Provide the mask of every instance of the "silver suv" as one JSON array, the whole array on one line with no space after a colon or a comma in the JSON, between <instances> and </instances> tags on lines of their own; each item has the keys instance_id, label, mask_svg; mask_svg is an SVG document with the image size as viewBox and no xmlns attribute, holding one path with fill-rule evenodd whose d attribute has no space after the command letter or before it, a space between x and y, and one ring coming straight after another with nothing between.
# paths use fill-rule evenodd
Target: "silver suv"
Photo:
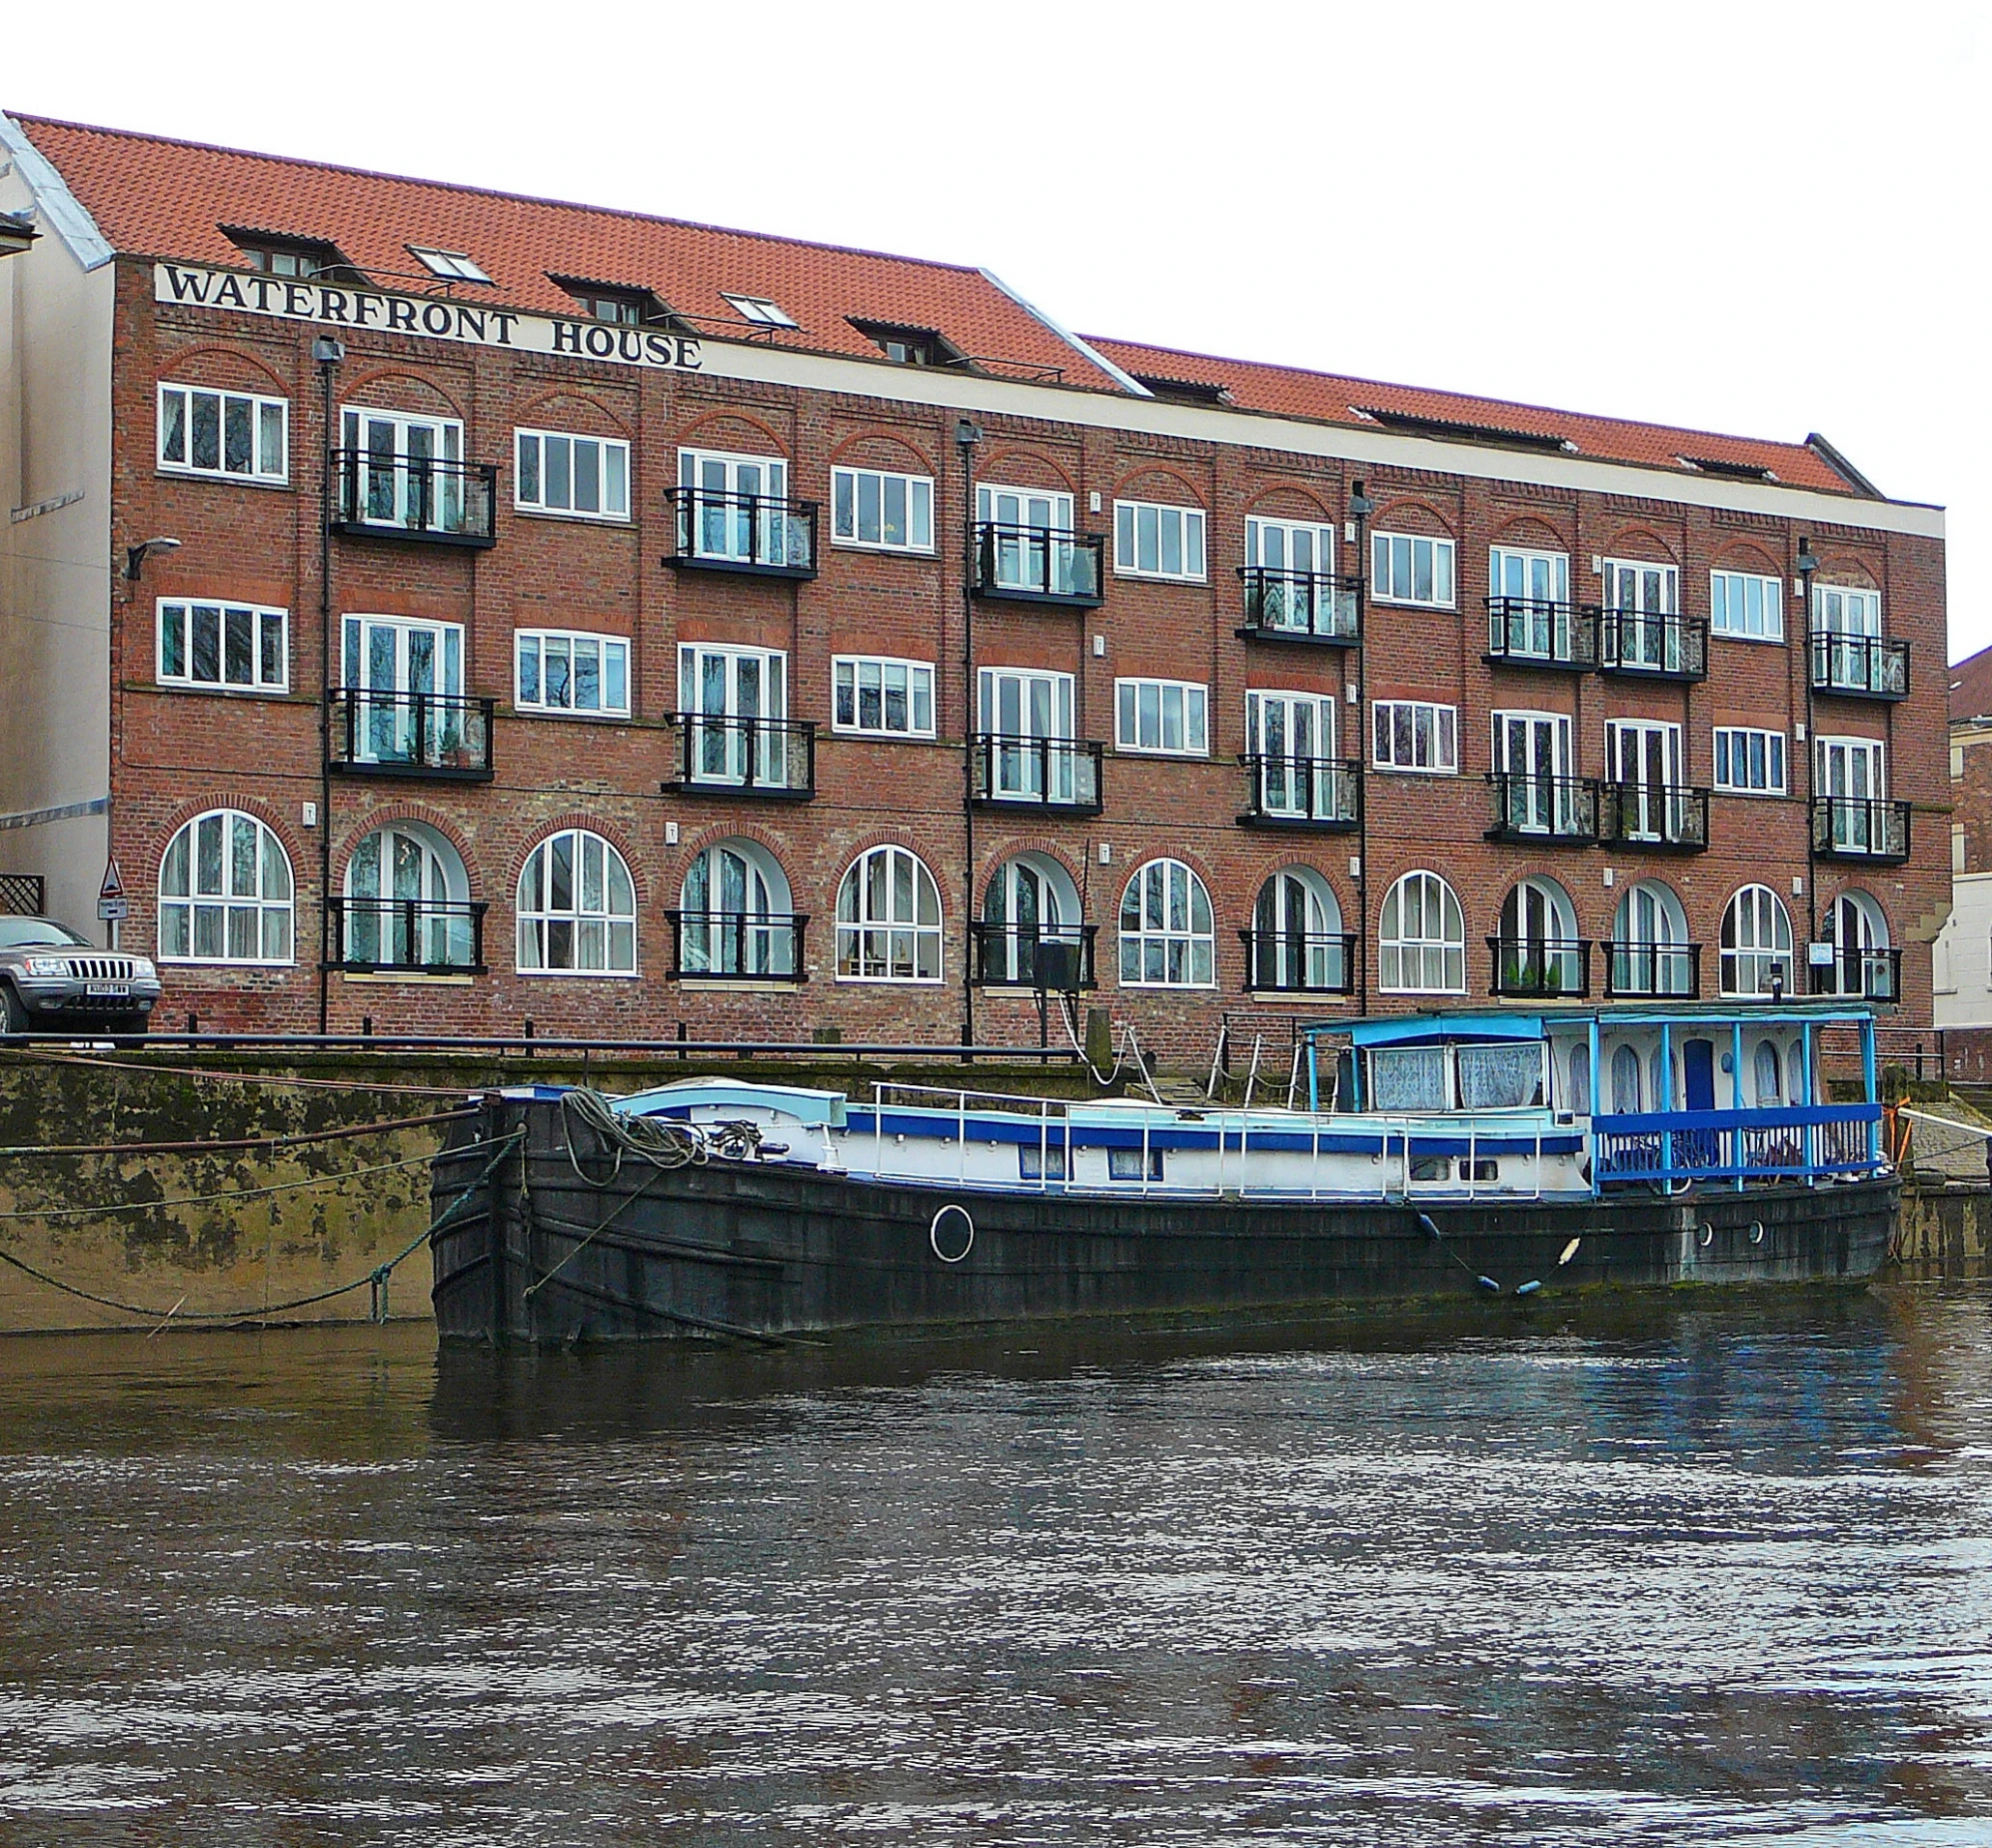
<instances>
[{"instance_id":1,"label":"silver suv","mask_svg":"<svg viewBox=\"0 0 1992 1848\"><path fill-rule=\"evenodd\" d=\"M0 1014L9 1033L53 1030L85 1023L103 1032L143 1032L162 991L155 965L146 957L99 949L61 924L38 917L0 916Z\"/></svg>"}]
</instances>

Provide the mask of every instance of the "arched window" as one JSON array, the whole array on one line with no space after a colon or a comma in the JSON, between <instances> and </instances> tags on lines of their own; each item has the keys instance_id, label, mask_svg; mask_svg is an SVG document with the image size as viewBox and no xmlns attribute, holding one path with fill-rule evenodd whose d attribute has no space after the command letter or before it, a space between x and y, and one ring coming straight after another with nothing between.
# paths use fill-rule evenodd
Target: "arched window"
<instances>
[{"instance_id":1,"label":"arched window","mask_svg":"<svg viewBox=\"0 0 1992 1848\"><path fill-rule=\"evenodd\" d=\"M1571 1047L1568 1057L1568 1083L1566 1109L1577 1115L1589 1115L1591 1107L1591 1074L1589 1045L1580 1041Z\"/></svg>"},{"instance_id":2,"label":"arched window","mask_svg":"<svg viewBox=\"0 0 1992 1848\"><path fill-rule=\"evenodd\" d=\"M1339 906L1332 889L1318 872L1304 867L1286 867L1261 885L1254 908L1247 985L1255 990L1343 993L1349 989L1347 945Z\"/></svg>"},{"instance_id":3,"label":"arched window","mask_svg":"<svg viewBox=\"0 0 1992 1848\"><path fill-rule=\"evenodd\" d=\"M1423 871L1404 875L1386 894L1381 913L1379 987L1384 992L1460 993L1465 991L1465 936L1462 911L1453 890L1440 877Z\"/></svg>"},{"instance_id":4,"label":"arched window","mask_svg":"<svg viewBox=\"0 0 1992 1848\"><path fill-rule=\"evenodd\" d=\"M479 959L467 879L461 857L444 836L426 825L402 822L370 832L355 848L347 866L337 958L345 966L401 968L470 968Z\"/></svg>"},{"instance_id":5,"label":"arched window","mask_svg":"<svg viewBox=\"0 0 1992 1848\"><path fill-rule=\"evenodd\" d=\"M1864 891L1850 890L1838 896L1822 920L1822 939L1835 947L1832 965L1816 970L1819 992L1893 1000L1899 998L1886 917L1877 902Z\"/></svg>"},{"instance_id":6,"label":"arched window","mask_svg":"<svg viewBox=\"0 0 1992 1848\"><path fill-rule=\"evenodd\" d=\"M1587 985L1583 951L1578 942L1573 911L1566 893L1552 880L1530 878L1517 883L1504 902L1495 951L1495 992L1507 995L1548 996L1583 994Z\"/></svg>"},{"instance_id":7,"label":"arched window","mask_svg":"<svg viewBox=\"0 0 1992 1848\"><path fill-rule=\"evenodd\" d=\"M633 975L636 971L636 911L633 879L620 853L603 838L585 830L567 830L547 838L530 854L520 880L517 907L519 972Z\"/></svg>"},{"instance_id":8,"label":"arched window","mask_svg":"<svg viewBox=\"0 0 1992 1848\"><path fill-rule=\"evenodd\" d=\"M1731 898L1722 919L1720 954L1720 992L1727 997L1767 997L1772 994L1774 976L1785 993L1791 991L1792 937L1788 915L1775 893L1760 884L1742 888Z\"/></svg>"},{"instance_id":9,"label":"arched window","mask_svg":"<svg viewBox=\"0 0 1992 1848\"><path fill-rule=\"evenodd\" d=\"M1614 917L1607 990L1611 996L1692 996L1698 989L1696 954L1688 943L1686 918L1676 895L1660 882L1641 881L1625 890Z\"/></svg>"},{"instance_id":10,"label":"arched window","mask_svg":"<svg viewBox=\"0 0 1992 1848\"><path fill-rule=\"evenodd\" d=\"M1214 929L1209 896L1196 874L1177 860L1154 860L1137 869L1123 893L1119 914L1119 978L1122 985L1205 986L1214 985Z\"/></svg>"},{"instance_id":11,"label":"arched window","mask_svg":"<svg viewBox=\"0 0 1992 1848\"><path fill-rule=\"evenodd\" d=\"M982 923L978 932L978 979L990 985L1033 985L1037 979L1038 945L1047 939L1078 945L1081 941L1079 897L1068 872L1049 856L1026 852L998 866L986 886Z\"/></svg>"},{"instance_id":12,"label":"arched window","mask_svg":"<svg viewBox=\"0 0 1992 1848\"><path fill-rule=\"evenodd\" d=\"M293 875L285 850L275 834L254 817L231 809L201 814L176 833L166 852L160 872L158 945L161 960L205 962L287 964L293 960Z\"/></svg>"},{"instance_id":13,"label":"arched window","mask_svg":"<svg viewBox=\"0 0 1992 1848\"><path fill-rule=\"evenodd\" d=\"M837 918L837 967L840 980L939 982L942 978L942 920L939 890L931 873L915 854L897 846L882 846L868 851L847 871L840 889Z\"/></svg>"},{"instance_id":14,"label":"arched window","mask_svg":"<svg viewBox=\"0 0 1992 1848\"><path fill-rule=\"evenodd\" d=\"M1638 1113L1642 1107L1640 1063L1636 1050L1631 1044L1621 1043L1614 1050L1611 1061L1611 1109L1617 1113Z\"/></svg>"},{"instance_id":15,"label":"arched window","mask_svg":"<svg viewBox=\"0 0 1992 1848\"><path fill-rule=\"evenodd\" d=\"M1753 1066L1755 1102L1758 1107L1775 1107L1783 1102L1781 1063L1778 1048L1771 1039L1763 1039L1755 1046Z\"/></svg>"},{"instance_id":16,"label":"arched window","mask_svg":"<svg viewBox=\"0 0 1992 1848\"><path fill-rule=\"evenodd\" d=\"M758 843L733 837L707 847L689 865L681 891L681 908L672 917L677 928L678 972L683 975L738 975L750 978L787 979L797 975L797 927L788 881L775 857Z\"/></svg>"}]
</instances>

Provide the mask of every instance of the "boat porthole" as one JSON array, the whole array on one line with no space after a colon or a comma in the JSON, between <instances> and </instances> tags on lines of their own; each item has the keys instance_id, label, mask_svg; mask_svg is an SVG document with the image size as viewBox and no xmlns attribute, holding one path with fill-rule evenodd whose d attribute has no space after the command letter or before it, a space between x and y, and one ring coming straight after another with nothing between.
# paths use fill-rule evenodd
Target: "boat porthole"
<instances>
[{"instance_id":1,"label":"boat porthole","mask_svg":"<svg viewBox=\"0 0 1992 1848\"><path fill-rule=\"evenodd\" d=\"M930 1224L930 1244L935 1254L942 1262L952 1264L962 1262L973 1250L975 1239L975 1224L967 1209L958 1204L950 1204L939 1208ZM943 1247L944 1228L950 1242L961 1240L961 1249L951 1252Z\"/></svg>"},{"instance_id":2,"label":"boat porthole","mask_svg":"<svg viewBox=\"0 0 1992 1848\"><path fill-rule=\"evenodd\" d=\"M1714 1229L1711 1223L1703 1220L1699 1225L1697 1236L1697 1243L1705 1249L1713 1243Z\"/></svg>"},{"instance_id":3,"label":"boat porthole","mask_svg":"<svg viewBox=\"0 0 1992 1848\"><path fill-rule=\"evenodd\" d=\"M1765 1235L1765 1228L1762 1220L1753 1220L1751 1226L1749 1236L1749 1240L1752 1245L1758 1245L1763 1242Z\"/></svg>"}]
</instances>

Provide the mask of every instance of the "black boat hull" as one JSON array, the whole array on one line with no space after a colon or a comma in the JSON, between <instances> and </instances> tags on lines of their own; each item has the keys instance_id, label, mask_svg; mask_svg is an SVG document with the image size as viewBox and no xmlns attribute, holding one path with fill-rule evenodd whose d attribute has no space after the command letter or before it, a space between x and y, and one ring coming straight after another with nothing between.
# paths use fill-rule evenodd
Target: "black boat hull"
<instances>
[{"instance_id":1,"label":"black boat hull","mask_svg":"<svg viewBox=\"0 0 1992 1848\"><path fill-rule=\"evenodd\" d=\"M856 1180L799 1166L720 1161L662 1171L629 1157L605 1184L594 1184L571 1158L558 1102L506 1098L439 1155L433 1179L435 1310L443 1338L507 1343L735 1336L1170 1312L1209 1314L1460 1297L1539 1282L1543 1289L1861 1280L1880 1267L1894 1233L1898 1200L1894 1179L1699 1190L1671 1197L1635 1192L1575 1201L1354 1201L1015 1194ZM493 1140L517 1130L523 1139L492 1166Z\"/></svg>"}]
</instances>

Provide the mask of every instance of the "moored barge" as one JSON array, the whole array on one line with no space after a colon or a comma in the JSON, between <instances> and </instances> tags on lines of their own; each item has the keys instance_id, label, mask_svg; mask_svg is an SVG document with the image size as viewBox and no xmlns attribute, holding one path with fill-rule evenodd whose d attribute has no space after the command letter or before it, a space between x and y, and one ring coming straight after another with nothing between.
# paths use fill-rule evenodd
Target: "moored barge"
<instances>
[{"instance_id":1,"label":"moored barge","mask_svg":"<svg viewBox=\"0 0 1992 1848\"><path fill-rule=\"evenodd\" d=\"M879 1083L873 1095L698 1077L618 1099L548 1086L495 1092L438 1157L432 1184L436 1314L444 1338L515 1342L738 1336L1161 1312L1222 1313L1565 1288L1862 1279L1879 1267L1893 1233L1898 1191L1883 1142L1871 1013L1845 1004L1397 1016L1312 1032L1296 1065L1291 1108L1187 1106L1109 1098L1077 1102ZM1858 1034L1863 1081L1858 1101L1823 1100L1820 1037L1832 1027Z\"/></svg>"}]
</instances>

